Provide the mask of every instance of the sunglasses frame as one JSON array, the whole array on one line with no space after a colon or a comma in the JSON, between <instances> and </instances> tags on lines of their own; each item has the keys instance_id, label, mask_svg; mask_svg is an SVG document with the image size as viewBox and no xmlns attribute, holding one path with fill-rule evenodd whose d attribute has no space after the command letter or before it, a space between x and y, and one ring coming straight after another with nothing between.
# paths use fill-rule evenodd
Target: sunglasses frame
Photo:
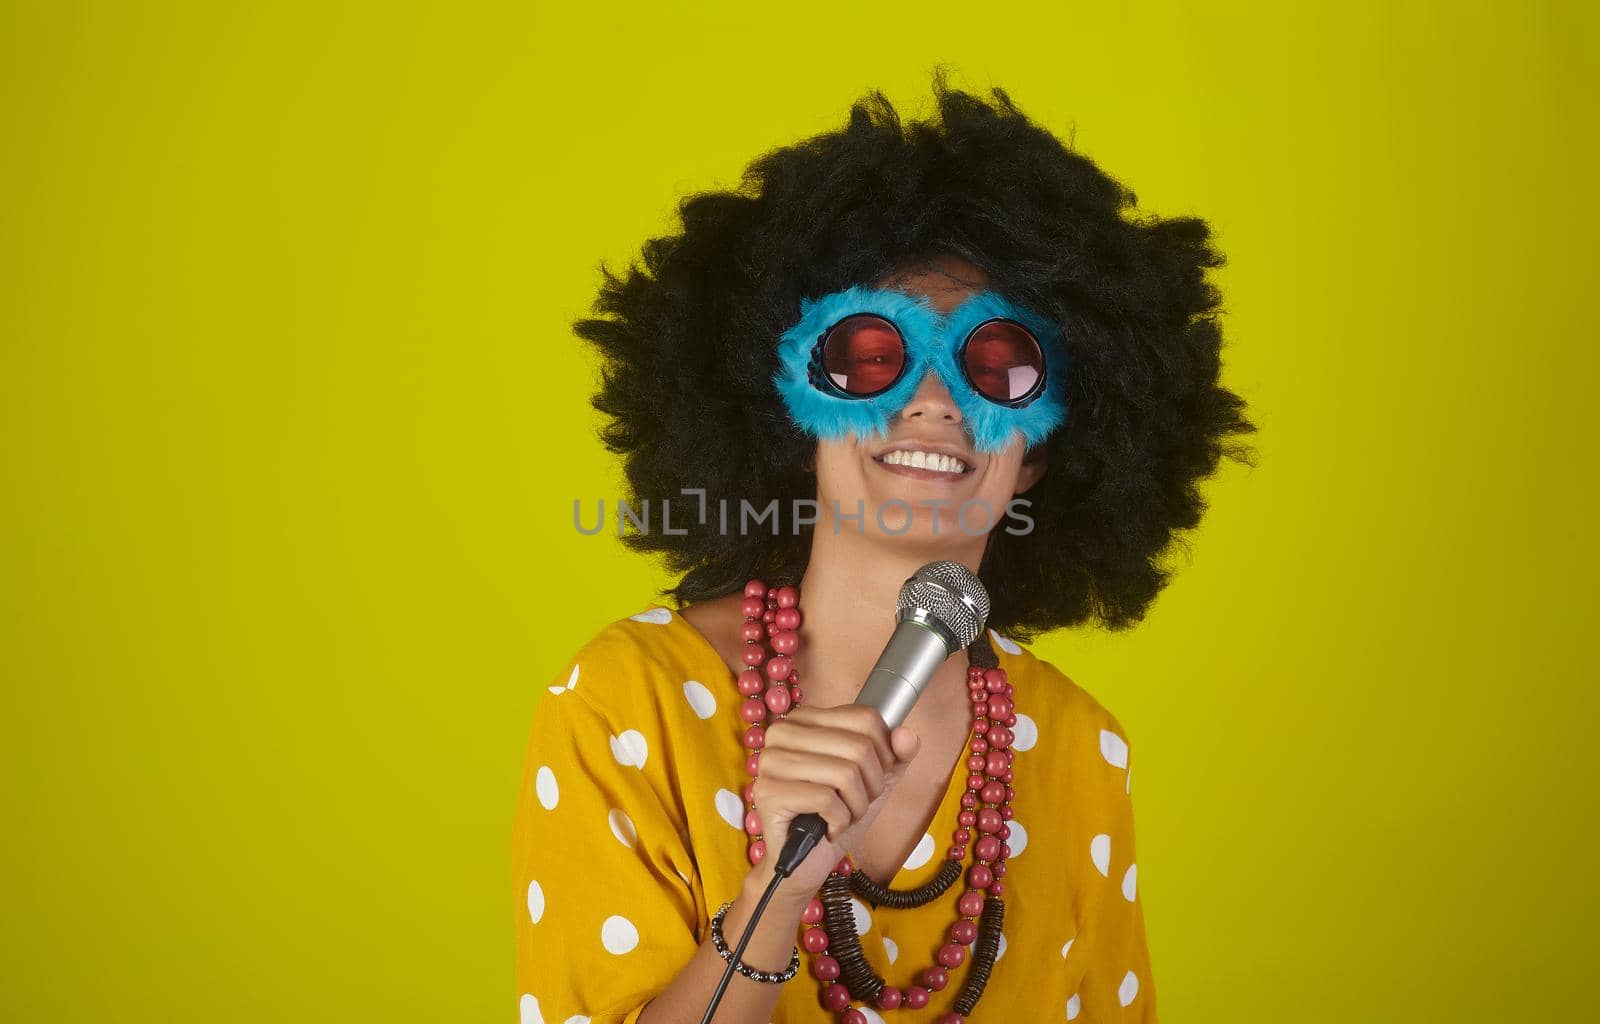
<instances>
[{"instance_id":1,"label":"sunglasses frame","mask_svg":"<svg viewBox=\"0 0 1600 1024\"><path fill-rule=\"evenodd\" d=\"M894 320L876 313L858 312L848 314L831 324L819 334L813 346L808 364L808 375L812 385L836 397L847 400L872 400L889 392L902 381L914 361L904 332ZM883 387L870 393L860 394L847 391L837 385L828 374L825 364L825 351L827 340L835 330L849 320L864 316L871 317L888 324L893 328L901 346L902 358L900 369L893 379Z\"/></svg>"},{"instance_id":2,"label":"sunglasses frame","mask_svg":"<svg viewBox=\"0 0 1600 1024\"><path fill-rule=\"evenodd\" d=\"M893 418L910 402L926 373L934 372L946 386L962 414L965 428L978 451L1001 451L1019 434L1028 445L1038 444L1067 420L1069 384L1073 362L1061 326L998 292L987 290L972 294L947 313L937 310L925 296L859 284L817 298L801 297L799 318L778 338L778 366L771 380L794 422L805 434L821 439L887 435ZM828 377L823 359L826 342L833 331L854 316L868 316L887 323L898 335L905 358L898 374L884 388L869 395L851 395ZM1026 394L1010 400L992 399L975 385L965 359L976 333L999 320L1023 330L1037 345L1043 372ZM949 338L961 338L959 346L948 343Z\"/></svg>"},{"instance_id":3,"label":"sunglasses frame","mask_svg":"<svg viewBox=\"0 0 1600 1024\"><path fill-rule=\"evenodd\" d=\"M991 403L1007 408L1016 409L1026 408L1044 394L1049 376L1050 362L1043 343L1027 325L1018 320L1004 316L994 316L974 325L966 334L961 344L956 350L955 359L969 385L978 394ZM1014 399L997 399L983 391L972 379L966 359L967 350L975 336L985 327L994 323L1006 323L1024 332L1033 344L1039 356L1040 372L1038 378L1024 395Z\"/></svg>"},{"instance_id":4,"label":"sunglasses frame","mask_svg":"<svg viewBox=\"0 0 1600 1024\"><path fill-rule=\"evenodd\" d=\"M809 381L820 390L844 400L872 400L892 391L902 380L913 364L912 352L903 330L893 319L878 313L862 311L846 314L820 332L812 348L807 367ZM1027 325L1012 317L993 316L973 325L955 351L954 359L966 382L973 392L992 404L1013 409L1026 408L1044 394L1048 380L1049 360L1043 343ZM825 364L825 351L828 340L837 328L856 317L869 317L889 324L899 341L903 358L899 371L889 383L870 393L854 393L839 387L827 372ZM1023 332L1033 344L1039 356L1040 376L1025 394L1015 399L998 399L986 393L973 380L966 364L966 352L973 338L985 327L994 323L1005 323Z\"/></svg>"}]
</instances>

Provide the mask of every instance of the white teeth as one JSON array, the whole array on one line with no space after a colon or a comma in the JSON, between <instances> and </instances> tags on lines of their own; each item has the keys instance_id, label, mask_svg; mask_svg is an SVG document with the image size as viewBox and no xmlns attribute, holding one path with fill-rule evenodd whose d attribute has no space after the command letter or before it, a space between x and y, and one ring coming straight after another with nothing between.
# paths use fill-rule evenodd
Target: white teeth
<instances>
[{"instance_id":1,"label":"white teeth","mask_svg":"<svg viewBox=\"0 0 1600 1024\"><path fill-rule=\"evenodd\" d=\"M884 464L901 465L955 474L965 473L967 466L959 460L945 455L914 450L897 450L886 454L880 459Z\"/></svg>"}]
</instances>

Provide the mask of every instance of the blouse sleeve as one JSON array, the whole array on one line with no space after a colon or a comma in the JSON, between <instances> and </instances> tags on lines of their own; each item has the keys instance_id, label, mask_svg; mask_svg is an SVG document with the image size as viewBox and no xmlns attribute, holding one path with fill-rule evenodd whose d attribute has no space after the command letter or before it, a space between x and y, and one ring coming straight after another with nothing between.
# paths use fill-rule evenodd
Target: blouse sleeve
<instances>
[{"instance_id":1,"label":"blouse sleeve","mask_svg":"<svg viewBox=\"0 0 1600 1024\"><path fill-rule=\"evenodd\" d=\"M514 830L513 857L517 907L516 970L521 1024L561 1024L573 1020L630 1024L690 960L699 944L696 906L688 877L694 874L679 823L639 768L654 737L635 730L618 731L580 689L554 686L535 707Z\"/></svg>"},{"instance_id":2,"label":"blouse sleeve","mask_svg":"<svg viewBox=\"0 0 1600 1024\"><path fill-rule=\"evenodd\" d=\"M1107 711L1093 741L1099 747L1089 758L1092 765L1089 793L1089 851L1081 931L1073 946L1081 945L1088 962L1078 991L1068 1003L1066 1019L1086 1024L1157 1024L1156 997L1137 882L1138 874L1131 792L1130 749L1125 728Z\"/></svg>"}]
</instances>

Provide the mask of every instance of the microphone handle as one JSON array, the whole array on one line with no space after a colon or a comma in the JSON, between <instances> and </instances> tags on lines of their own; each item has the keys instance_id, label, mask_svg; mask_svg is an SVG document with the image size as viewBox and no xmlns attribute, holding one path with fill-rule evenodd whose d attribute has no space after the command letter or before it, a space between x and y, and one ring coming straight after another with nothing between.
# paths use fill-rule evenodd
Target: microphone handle
<instances>
[{"instance_id":1,"label":"microphone handle","mask_svg":"<svg viewBox=\"0 0 1600 1024\"><path fill-rule=\"evenodd\" d=\"M916 619L909 618L901 621L854 702L874 707L891 731L903 722L940 664L953 653L940 633ZM827 823L819 814L809 812L793 818L785 844L776 862L775 875L788 878L827 834Z\"/></svg>"}]
</instances>

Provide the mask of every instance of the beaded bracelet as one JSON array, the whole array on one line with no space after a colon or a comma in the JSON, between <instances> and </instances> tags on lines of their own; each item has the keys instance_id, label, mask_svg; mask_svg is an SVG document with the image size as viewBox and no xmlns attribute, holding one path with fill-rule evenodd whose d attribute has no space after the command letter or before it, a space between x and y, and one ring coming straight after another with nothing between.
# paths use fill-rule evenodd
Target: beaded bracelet
<instances>
[{"instance_id":1,"label":"beaded bracelet","mask_svg":"<svg viewBox=\"0 0 1600 1024\"><path fill-rule=\"evenodd\" d=\"M735 962L734 966L737 973L754 981L773 983L787 982L797 975L800 964L800 952L797 944L793 951L791 962L787 970L783 972L773 972L757 970L741 962ZM723 903L711 920L710 934L715 948L723 960L732 962L732 953L725 941L722 932L722 921L733 902L729 901Z\"/></svg>"}]
</instances>

